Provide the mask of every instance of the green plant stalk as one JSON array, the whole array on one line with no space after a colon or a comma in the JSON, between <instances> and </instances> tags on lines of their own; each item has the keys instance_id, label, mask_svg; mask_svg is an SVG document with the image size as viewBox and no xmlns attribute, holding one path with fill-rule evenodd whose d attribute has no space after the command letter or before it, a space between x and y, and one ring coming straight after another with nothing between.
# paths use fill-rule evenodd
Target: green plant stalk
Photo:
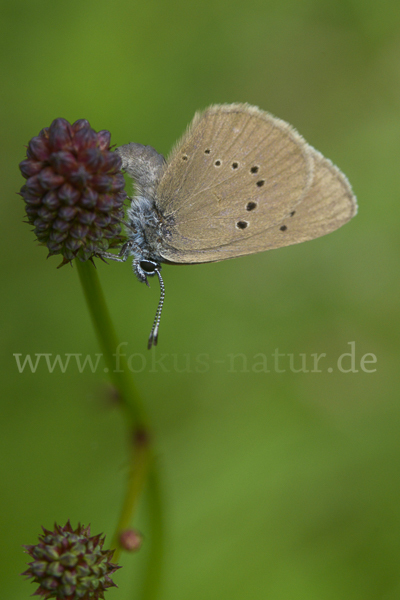
<instances>
[{"instance_id":1,"label":"green plant stalk","mask_svg":"<svg viewBox=\"0 0 400 600\"><path fill-rule=\"evenodd\" d=\"M110 547L116 548L114 555L114 560L118 561L121 550L119 539L119 534L130 527L132 516L136 511L140 496L146 481L152 461L152 456L149 438L145 435L134 436L133 442L131 446L131 454L129 474L124 502L117 527Z\"/></svg>"},{"instance_id":2,"label":"green plant stalk","mask_svg":"<svg viewBox=\"0 0 400 600\"><path fill-rule=\"evenodd\" d=\"M119 355L119 366L117 370L115 357L118 345L118 341L106 304L96 269L89 261L83 262L75 260L79 276L93 324L111 380L121 395L121 402L125 410L131 429L148 429L148 419L123 355Z\"/></svg>"},{"instance_id":3,"label":"green plant stalk","mask_svg":"<svg viewBox=\"0 0 400 600\"><path fill-rule=\"evenodd\" d=\"M145 496L146 502L145 506L148 512L148 518L151 535L149 541L149 554L151 558L147 563L142 582L141 597L147 600L158 600L160 590L163 571L164 537L164 529L163 506L161 485L157 465L157 459L153 460L151 464L145 492Z\"/></svg>"},{"instance_id":4,"label":"green plant stalk","mask_svg":"<svg viewBox=\"0 0 400 600\"><path fill-rule=\"evenodd\" d=\"M123 355L119 355L119 368L115 369L115 356L118 342L106 304L95 267L89 262L82 263L78 259L75 262L95 331L112 381L120 395L121 405L124 409L131 438L131 453L130 468L126 493L117 528L113 540L113 545L116 549L115 558L119 556L121 549L119 542L119 534L131 524L139 498L147 480L146 503L149 515L150 535L148 561L140 597L144 600L155 600L158 594L161 578L163 547L163 522L162 505L157 464L154 460L149 421L135 386Z\"/></svg>"}]
</instances>

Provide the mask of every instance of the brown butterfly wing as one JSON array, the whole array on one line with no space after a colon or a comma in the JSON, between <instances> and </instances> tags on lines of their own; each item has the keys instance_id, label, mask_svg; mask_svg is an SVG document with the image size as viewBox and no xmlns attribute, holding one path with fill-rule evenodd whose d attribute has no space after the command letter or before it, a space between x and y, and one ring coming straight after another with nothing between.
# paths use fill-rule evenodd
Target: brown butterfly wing
<instances>
[{"instance_id":1,"label":"brown butterfly wing","mask_svg":"<svg viewBox=\"0 0 400 600\"><path fill-rule=\"evenodd\" d=\"M258 236L290 214L307 193L312 183L314 162L309 146L288 124L254 107L243 104L213 106L197 115L186 133L173 151L156 190L156 202L166 222L166 232L163 242L162 254L165 259L175 262L204 262L221 260L233 256L269 249L268 240ZM256 237L259 245L246 246L247 242ZM221 247L232 249L221 253ZM240 248L239 254L234 248Z\"/></svg>"}]
</instances>

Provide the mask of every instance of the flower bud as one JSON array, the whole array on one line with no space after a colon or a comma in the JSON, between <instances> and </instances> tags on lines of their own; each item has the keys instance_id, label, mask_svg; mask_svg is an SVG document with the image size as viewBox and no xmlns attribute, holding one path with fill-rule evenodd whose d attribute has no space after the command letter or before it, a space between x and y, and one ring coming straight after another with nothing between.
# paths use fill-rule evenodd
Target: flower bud
<instances>
[{"instance_id":1,"label":"flower bud","mask_svg":"<svg viewBox=\"0 0 400 600\"><path fill-rule=\"evenodd\" d=\"M27 158L20 163L20 171L27 181L20 191L26 205L26 213L28 222L33 225L38 241L47 246L50 254L62 254L64 264L75 258L85 261L112 247L120 245L125 239L121 232L121 221L124 217L123 207L126 196L119 155L110 150L110 133L106 131L94 132L87 120L81 119L72 124L64 119L54 119L49 128L44 128L38 135L30 140L27 150Z\"/></svg>"},{"instance_id":2,"label":"flower bud","mask_svg":"<svg viewBox=\"0 0 400 600\"><path fill-rule=\"evenodd\" d=\"M30 546L25 546L26 552L32 556L33 562L29 563L29 568L22 574L40 585L34 594L40 596L45 600L52 598L60 600L95 600L104 598L104 593L109 587L116 586L109 576L121 567L111 563L113 550L103 551L104 538L99 535L90 538L90 528L79 525L74 531L69 521L62 527L55 524L53 532L43 528L44 535L39 536L39 544Z\"/></svg>"},{"instance_id":3,"label":"flower bud","mask_svg":"<svg viewBox=\"0 0 400 600\"><path fill-rule=\"evenodd\" d=\"M140 550L143 540L143 535L136 530L132 528L130 528L122 531L119 536L119 542L121 547L125 550L131 552L136 552Z\"/></svg>"}]
</instances>

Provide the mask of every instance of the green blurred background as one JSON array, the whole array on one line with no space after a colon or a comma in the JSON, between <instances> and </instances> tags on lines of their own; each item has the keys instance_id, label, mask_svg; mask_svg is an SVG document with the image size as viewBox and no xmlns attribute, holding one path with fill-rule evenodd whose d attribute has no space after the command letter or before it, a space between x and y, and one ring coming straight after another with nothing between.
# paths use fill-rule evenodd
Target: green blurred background
<instances>
[{"instance_id":1,"label":"green blurred background","mask_svg":"<svg viewBox=\"0 0 400 600\"><path fill-rule=\"evenodd\" d=\"M359 215L341 231L305 244L216 264L163 269L167 295L156 359L165 354L166 371L152 362L145 346L159 295L157 281L149 290L137 282L128 263L97 266L116 328L128 354L140 354L148 362L135 379L154 423L165 505L166 545L164 581L160 600L267 600L392 600L400 598L399 289L400 119L400 13L398 0L282 0L124 1L85 0L65 2L2 0L0 24L1 68L2 266L1 453L1 595L10 600L25 599L36 589L19 576L27 559L20 545L35 543L41 525L50 528L54 522L91 523L93 533L112 534L122 500L127 469L125 426L119 411L108 402L103 362L97 373L76 369L19 373L12 353L92 354L99 352L75 268L56 269L60 257L45 260L46 250L37 246L29 227L23 224L24 207L16 193L23 183L17 165L24 156L24 144L57 117L88 119L95 130L110 129L113 143L141 142L167 154L195 113L213 102L250 102L292 123L308 142L334 161L349 177L359 200ZM139 555L123 557L124 568L114 576L120 589L107 592L109 600L135 598L146 550ZM327 353L320 373L293 373L283 358L284 373L274 372L271 355L276 349L300 362L299 354ZM342 373L336 366L337 357L349 350L354 341L357 372ZM268 355L270 373L252 371L257 353ZM360 368L361 357L369 352L378 358L368 374ZM247 370L238 361L229 369L229 354L242 354L247 360ZM136 523L146 537L147 523L144 512ZM197 359L209 363L207 372L196 372ZM141 356L131 363L140 371Z\"/></svg>"}]
</instances>

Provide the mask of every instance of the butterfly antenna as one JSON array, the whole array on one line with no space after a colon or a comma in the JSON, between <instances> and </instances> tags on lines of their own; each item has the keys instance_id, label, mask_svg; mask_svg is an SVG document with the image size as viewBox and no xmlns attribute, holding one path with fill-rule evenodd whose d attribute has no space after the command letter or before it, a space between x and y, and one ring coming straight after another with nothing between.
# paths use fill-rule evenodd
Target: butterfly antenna
<instances>
[{"instance_id":1,"label":"butterfly antenna","mask_svg":"<svg viewBox=\"0 0 400 600\"><path fill-rule=\"evenodd\" d=\"M158 337L158 333L163 305L165 296L165 289L163 280L160 271L156 270L159 279L160 285L160 298L155 317L152 329L149 337L148 344L148 349L152 349L150 348L157 345Z\"/></svg>"}]
</instances>

